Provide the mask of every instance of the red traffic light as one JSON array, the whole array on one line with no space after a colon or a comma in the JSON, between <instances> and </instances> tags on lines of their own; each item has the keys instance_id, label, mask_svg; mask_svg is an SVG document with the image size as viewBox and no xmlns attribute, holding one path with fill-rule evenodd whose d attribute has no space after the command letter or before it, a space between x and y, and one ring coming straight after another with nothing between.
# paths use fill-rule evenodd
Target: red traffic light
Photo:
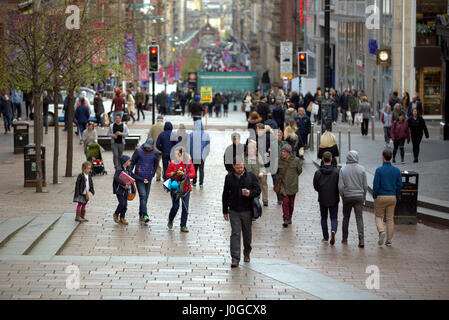
<instances>
[{"instance_id":1,"label":"red traffic light","mask_svg":"<svg viewBox=\"0 0 449 320\"><path fill-rule=\"evenodd\" d=\"M157 54L157 48L152 48L151 50L151 54Z\"/></svg>"},{"instance_id":2,"label":"red traffic light","mask_svg":"<svg viewBox=\"0 0 449 320\"><path fill-rule=\"evenodd\" d=\"M305 60L305 54L300 54L300 57L299 55L300 60Z\"/></svg>"}]
</instances>

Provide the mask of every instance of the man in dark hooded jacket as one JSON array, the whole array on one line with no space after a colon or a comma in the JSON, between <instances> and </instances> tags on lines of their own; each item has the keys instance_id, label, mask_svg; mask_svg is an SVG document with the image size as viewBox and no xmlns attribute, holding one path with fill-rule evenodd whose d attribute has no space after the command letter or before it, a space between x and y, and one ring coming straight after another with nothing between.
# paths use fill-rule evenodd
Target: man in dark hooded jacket
<instances>
[{"instance_id":1,"label":"man in dark hooded jacket","mask_svg":"<svg viewBox=\"0 0 449 320\"><path fill-rule=\"evenodd\" d=\"M318 200L320 204L321 221L323 236L323 241L327 242L329 239L328 226L327 222L328 212L330 213L331 225L331 237L330 244L335 245L335 235L337 231L338 223L337 217L338 215L339 191L338 187L339 177L339 170L332 165L332 154L327 151L323 155L324 166L318 169L315 173L313 182L314 188L319 194Z\"/></svg>"},{"instance_id":2,"label":"man in dark hooded jacket","mask_svg":"<svg viewBox=\"0 0 449 320\"><path fill-rule=\"evenodd\" d=\"M193 186L196 186L198 168L200 172L199 185L201 190L203 188L204 176L204 169L205 161L210 151L210 137L208 133L204 131L204 128L201 120L195 121L194 131L190 135L190 146L189 150L195 170L195 177L193 180Z\"/></svg>"},{"instance_id":3,"label":"man in dark hooded jacket","mask_svg":"<svg viewBox=\"0 0 449 320\"><path fill-rule=\"evenodd\" d=\"M164 126L164 130L159 136L157 140L156 145L157 149L162 153L163 171L163 175L164 181L167 180L166 172L169 164L171 160L170 156L172 148L177 144L178 140L177 136L173 132L173 126L170 122L166 122Z\"/></svg>"},{"instance_id":4,"label":"man in dark hooded jacket","mask_svg":"<svg viewBox=\"0 0 449 320\"><path fill-rule=\"evenodd\" d=\"M139 216L141 221L149 222L149 219L147 211L147 203L151 187L151 183L156 171L158 162L158 153L154 147L154 141L152 138L148 138L144 144L135 151L131 159L130 171L134 172L137 190L139 194L140 203L139 208Z\"/></svg>"}]
</instances>

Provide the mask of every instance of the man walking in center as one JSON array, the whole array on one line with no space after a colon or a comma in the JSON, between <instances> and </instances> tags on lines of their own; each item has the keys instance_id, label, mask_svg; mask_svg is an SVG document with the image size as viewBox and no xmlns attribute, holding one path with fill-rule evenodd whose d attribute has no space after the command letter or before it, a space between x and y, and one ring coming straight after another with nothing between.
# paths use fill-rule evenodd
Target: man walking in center
<instances>
[{"instance_id":1,"label":"man walking in center","mask_svg":"<svg viewBox=\"0 0 449 320\"><path fill-rule=\"evenodd\" d=\"M338 185L340 194L343 201L343 236L342 243L347 245L349 221L352 209L354 208L357 226L359 242L359 248L364 248L364 235L363 212L363 204L365 201L367 190L368 190L367 179L364 166L359 165L359 157L357 151L350 151L347 156L346 166L340 170L339 181Z\"/></svg>"},{"instance_id":2,"label":"man walking in center","mask_svg":"<svg viewBox=\"0 0 449 320\"><path fill-rule=\"evenodd\" d=\"M113 159L115 170L120 169L121 165L120 159L123 153L125 144L125 140L129 133L127 125L122 122L122 117L120 113L115 114L115 122L110 125L107 136L111 137L111 146L113 155Z\"/></svg>"},{"instance_id":3,"label":"man walking in center","mask_svg":"<svg viewBox=\"0 0 449 320\"><path fill-rule=\"evenodd\" d=\"M320 167L315 173L313 181L314 189L318 192L319 196L318 200L320 204L321 222L323 237L323 242L329 241L328 224L327 222L328 218L328 213L330 214L331 224L331 235L330 244L335 245L335 237L338 225L338 214L339 194L338 190L339 170L332 165L332 154L328 151L323 154L324 166Z\"/></svg>"},{"instance_id":4,"label":"man walking in center","mask_svg":"<svg viewBox=\"0 0 449 320\"><path fill-rule=\"evenodd\" d=\"M237 163L233 165L233 171L226 175L222 197L223 213L225 221L230 221L232 231L230 239L230 246L232 261L231 268L238 267L241 255L241 234L243 234L244 254L244 262L250 262L251 242L252 207L254 199L260 195L261 191L257 178L253 173L245 170L244 163Z\"/></svg>"},{"instance_id":5,"label":"man walking in center","mask_svg":"<svg viewBox=\"0 0 449 320\"><path fill-rule=\"evenodd\" d=\"M379 246L384 245L385 235L383 219L386 214L387 234L387 240L385 244L387 246L391 246L394 232L394 215L397 199L403 186L402 181L402 175L399 169L395 167L391 164L392 152L390 149L385 149L382 156L383 162L383 166L376 169L373 185L373 192L375 216L376 225L379 233L379 238L378 242Z\"/></svg>"},{"instance_id":6,"label":"man walking in center","mask_svg":"<svg viewBox=\"0 0 449 320\"><path fill-rule=\"evenodd\" d=\"M139 194L140 203L139 208L139 215L140 221L149 222L149 219L147 211L147 203L151 187L151 183L155 173L158 158L158 154L154 147L154 141L152 138L148 138L144 144L135 151L131 159L131 164L130 168L131 172L134 172L134 176L136 180L136 187Z\"/></svg>"}]
</instances>

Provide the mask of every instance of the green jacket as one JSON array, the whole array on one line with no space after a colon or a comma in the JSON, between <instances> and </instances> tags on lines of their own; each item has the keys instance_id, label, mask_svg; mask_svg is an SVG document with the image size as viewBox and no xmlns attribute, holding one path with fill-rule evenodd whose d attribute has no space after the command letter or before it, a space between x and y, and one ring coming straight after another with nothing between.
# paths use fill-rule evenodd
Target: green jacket
<instances>
[{"instance_id":1,"label":"green jacket","mask_svg":"<svg viewBox=\"0 0 449 320\"><path fill-rule=\"evenodd\" d=\"M278 164L278 172L279 179L282 178L285 168L290 161L290 164L285 176L281 183L280 194L283 195L293 195L297 193L299 189L298 186L298 178L302 171L302 161L298 158L291 155L288 160L284 160L281 155Z\"/></svg>"},{"instance_id":2,"label":"green jacket","mask_svg":"<svg viewBox=\"0 0 449 320\"><path fill-rule=\"evenodd\" d=\"M358 97L355 96L351 94L350 93L348 101L349 109L352 112L358 112L359 108L360 101L359 101Z\"/></svg>"},{"instance_id":3,"label":"green jacket","mask_svg":"<svg viewBox=\"0 0 449 320\"><path fill-rule=\"evenodd\" d=\"M245 169L249 172L251 172L258 178L259 173L264 171L264 166L261 160L258 156L257 161L255 161L256 159L252 159L250 163L248 157L246 157L245 160Z\"/></svg>"}]
</instances>

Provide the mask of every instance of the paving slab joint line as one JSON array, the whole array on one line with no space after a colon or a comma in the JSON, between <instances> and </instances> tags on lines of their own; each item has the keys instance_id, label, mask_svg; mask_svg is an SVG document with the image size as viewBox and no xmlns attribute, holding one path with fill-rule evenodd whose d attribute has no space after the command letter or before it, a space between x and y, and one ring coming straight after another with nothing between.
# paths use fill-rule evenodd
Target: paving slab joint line
<instances>
[{"instance_id":1,"label":"paving slab joint line","mask_svg":"<svg viewBox=\"0 0 449 320\"><path fill-rule=\"evenodd\" d=\"M23 254L24 255L29 255L29 254L33 249L48 232L52 230L56 223L60 220L63 215L61 214L43 233L35 239L33 243L29 246Z\"/></svg>"},{"instance_id":2,"label":"paving slab joint line","mask_svg":"<svg viewBox=\"0 0 449 320\"><path fill-rule=\"evenodd\" d=\"M12 233L7 237L0 243L0 248L1 248L14 236L24 228L30 224L36 217L35 215L33 218L32 218L25 224Z\"/></svg>"}]
</instances>

